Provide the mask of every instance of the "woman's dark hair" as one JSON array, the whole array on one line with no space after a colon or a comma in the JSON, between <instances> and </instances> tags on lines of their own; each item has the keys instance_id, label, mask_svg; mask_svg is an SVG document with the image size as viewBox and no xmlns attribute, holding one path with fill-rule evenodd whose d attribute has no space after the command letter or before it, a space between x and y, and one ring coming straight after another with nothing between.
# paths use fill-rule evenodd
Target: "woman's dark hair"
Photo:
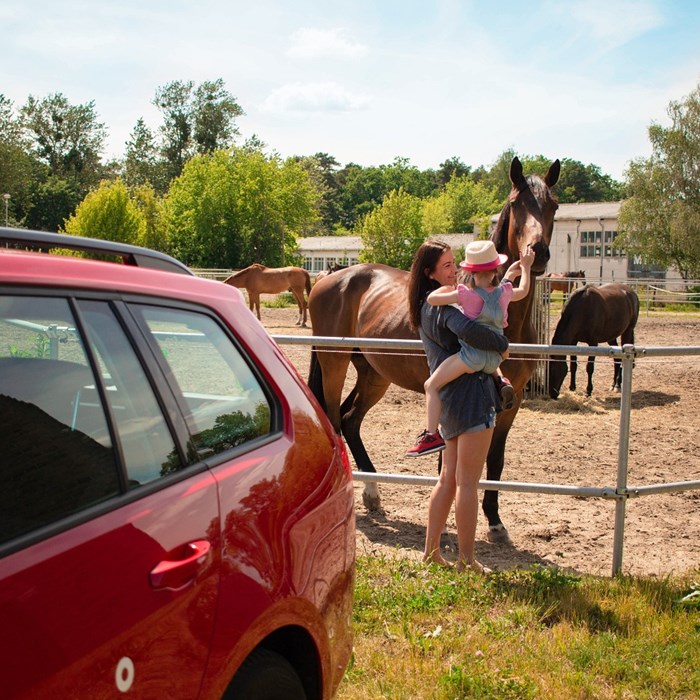
<instances>
[{"instance_id":1,"label":"woman's dark hair","mask_svg":"<svg viewBox=\"0 0 700 700\"><path fill-rule=\"evenodd\" d=\"M446 251L450 250L450 246L440 241L428 240L420 246L416 252L411 266L408 289L409 321L415 331L420 327L420 316L422 304L429 293L440 286L437 281L431 279L428 275L433 272L440 258Z\"/></svg>"}]
</instances>

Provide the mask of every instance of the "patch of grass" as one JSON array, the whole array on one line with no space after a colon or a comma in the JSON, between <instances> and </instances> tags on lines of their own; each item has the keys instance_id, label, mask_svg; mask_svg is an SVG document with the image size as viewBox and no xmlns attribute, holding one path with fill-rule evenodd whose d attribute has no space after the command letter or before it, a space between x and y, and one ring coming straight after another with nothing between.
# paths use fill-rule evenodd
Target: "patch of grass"
<instances>
[{"instance_id":1,"label":"patch of grass","mask_svg":"<svg viewBox=\"0 0 700 700\"><path fill-rule=\"evenodd\" d=\"M627 577L603 578L573 575L558 569L534 566L526 570L504 571L485 577L391 556L359 556L354 611L355 643L352 663L339 690L338 700L378 698L448 700L455 698L481 698L491 700L513 700L581 698L600 700L627 698L641 700L700 697L700 612L697 583L688 577L659 579Z\"/></svg>"},{"instance_id":2,"label":"patch of grass","mask_svg":"<svg viewBox=\"0 0 700 700\"><path fill-rule=\"evenodd\" d=\"M284 292L275 296L274 298L266 300L261 300L261 307L266 308L278 308L297 307L297 303L291 292Z\"/></svg>"}]
</instances>

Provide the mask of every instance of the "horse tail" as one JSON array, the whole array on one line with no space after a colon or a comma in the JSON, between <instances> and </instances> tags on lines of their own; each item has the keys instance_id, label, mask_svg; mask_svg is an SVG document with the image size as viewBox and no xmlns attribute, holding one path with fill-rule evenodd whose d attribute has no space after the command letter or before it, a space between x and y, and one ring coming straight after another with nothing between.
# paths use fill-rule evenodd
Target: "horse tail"
<instances>
[{"instance_id":1,"label":"horse tail","mask_svg":"<svg viewBox=\"0 0 700 700\"><path fill-rule=\"evenodd\" d=\"M309 272L305 270L305 289L308 297L309 294L311 290L311 280Z\"/></svg>"},{"instance_id":2,"label":"horse tail","mask_svg":"<svg viewBox=\"0 0 700 700\"><path fill-rule=\"evenodd\" d=\"M323 390L323 380L322 369L317 356L316 348L312 346L310 365L308 383L308 385L312 392L324 411L326 411L326 405Z\"/></svg>"}]
</instances>

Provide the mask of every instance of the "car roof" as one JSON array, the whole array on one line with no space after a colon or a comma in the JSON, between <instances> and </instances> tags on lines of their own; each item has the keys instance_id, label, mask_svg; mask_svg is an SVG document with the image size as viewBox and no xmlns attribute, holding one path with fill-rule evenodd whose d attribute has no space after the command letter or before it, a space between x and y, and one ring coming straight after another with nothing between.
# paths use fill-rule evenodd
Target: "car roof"
<instances>
[{"instance_id":1,"label":"car roof","mask_svg":"<svg viewBox=\"0 0 700 700\"><path fill-rule=\"evenodd\" d=\"M202 303L217 309L225 315L248 309L241 290L221 282L197 277L183 263L163 253L125 244L57 234L16 229L0 228L0 284L23 285L35 287L80 289L164 297ZM51 250L67 248L86 253L98 259L46 253ZM104 261L103 255L115 256L122 262Z\"/></svg>"},{"instance_id":2,"label":"car roof","mask_svg":"<svg viewBox=\"0 0 700 700\"><path fill-rule=\"evenodd\" d=\"M105 255L115 256L121 259L123 264L191 275L195 274L189 268L177 259L160 252L132 245L110 241L55 233L4 227L0 227L0 246L31 250L47 253L54 249L69 249L96 256Z\"/></svg>"}]
</instances>

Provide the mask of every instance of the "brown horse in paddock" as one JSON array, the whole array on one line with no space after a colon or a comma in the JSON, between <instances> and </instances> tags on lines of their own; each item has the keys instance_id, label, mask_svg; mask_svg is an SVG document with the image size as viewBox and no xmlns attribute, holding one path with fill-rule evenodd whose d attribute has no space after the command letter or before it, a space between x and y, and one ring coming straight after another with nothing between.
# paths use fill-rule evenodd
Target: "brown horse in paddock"
<instances>
[{"instance_id":1,"label":"brown horse in paddock","mask_svg":"<svg viewBox=\"0 0 700 700\"><path fill-rule=\"evenodd\" d=\"M429 372L423 351L415 353L365 350L349 346L341 352L312 351L309 379L309 386L324 407L336 430L343 435L359 469L368 472L376 471L359 434L365 414L382 398L391 383L421 393ZM327 276L315 285L309 298L309 311L314 336L379 338L386 339L419 339L411 329L408 316L408 272L377 264L360 264ZM543 274L550 256L549 249L557 203L551 192L559 177L560 162L555 160L544 178L534 175L524 176L520 161L514 157L510 170L512 188L491 238L500 252L509 257L501 273L531 244L535 253L532 274ZM536 365L535 359L520 361L509 360L503 363L503 372L510 378L516 392L515 407L499 414L487 462L487 479L500 480L503 468L506 438L521 403L523 389ZM536 333L531 321L535 284L526 298L510 305L506 333L512 343L536 343ZM487 491L484 495L483 508L489 522L489 539L506 543L508 536L498 514L498 491ZM365 505L371 509L380 507L376 483L366 483L363 497ZM357 383L343 401L342 392L350 361L357 371Z\"/></svg>"},{"instance_id":2,"label":"brown horse in paddock","mask_svg":"<svg viewBox=\"0 0 700 700\"><path fill-rule=\"evenodd\" d=\"M552 340L552 345L575 345L582 341L590 346L597 346L599 342L606 342L611 346L618 346L617 338L620 337L622 345L634 343L634 334L639 312L639 300L637 294L628 286L611 282L600 287L584 286L573 293L564 307ZM549 392L552 399L558 398L567 370L565 356L551 356L549 368ZM619 391L621 386L621 360L615 357L613 384L611 389ZM587 366L588 382L586 392L588 397L593 391L592 377L594 369L595 356L589 356ZM577 363L576 356L572 355L570 361L570 390L574 391L576 387L575 379Z\"/></svg>"},{"instance_id":3,"label":"brown horse in paddock","mask_svg":"<svg viewBox=\"0 0 700 700\"><path fill-rule=\"evenodd\" d=\"M554 291L559 291L563 293L565 300L573 289L578 286L580 279L585 285L585 274L583 270L578 271L571 271L564 273L548 273L542 278L549 280L548 285L549 292Z\"/></svg>"},{"instance_id":4,"label":"brown horse in paddock","mask_svg":"<svg viewBox=\"0 0 700 700\"><path fill-rule=\"evenodd\" d=\"M259 264L255 263L248 267L232 274L223 281L225 283L238 288L245 288L249 298L249 307L251 311L255 310L260 321L260 293L277 294L287 291L292 293L298 305L299 315L296 325L306 328L307 314L307 303L304 292L308 295L311 289L310 275L307 271L298 267L269 268Z\"/></svg>"}]
</instances>

